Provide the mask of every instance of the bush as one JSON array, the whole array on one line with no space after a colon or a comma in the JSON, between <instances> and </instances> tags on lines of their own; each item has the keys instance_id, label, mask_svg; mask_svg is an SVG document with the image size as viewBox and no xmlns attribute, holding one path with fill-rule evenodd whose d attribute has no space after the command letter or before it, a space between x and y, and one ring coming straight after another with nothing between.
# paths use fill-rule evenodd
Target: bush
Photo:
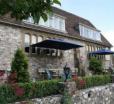
<instances>
[{"instance_id":1,"label":"bush","mask_svg":"<svg viewBox=\"0 0 114 104\"><path fill-rule=\"evenodd\" d=\"M55 94L60 94L60 93L63 89L63 88L59 86L59 80L52 80L48 81L39 81L34 83L30 82L32 83L22 83L18 84L18 86L24 89L24 94L21 96L17 96L15 93L15 91L12 86L8 85L4 85L0 86L0 102L4 102L4 104L5 104L17 101L30 99L31 98L35 98L47 96Z\"/></svg>"},{"instance_id":2,"label":"bush","mask_svg":"<svg viewBox=\"0 0 114 104\"><path fill-rule=\"evenodd\" d=\"M65 89L63 93L63 96L61 100L61 104L72 104L72 96L68 93L69 92Z\"/></svg>"},{"instance_id":3,"label":"bush","mask_svg":"<svg viewBox=\"0 0 114 104\"><path fill-rule=\"evenodd\" d=\"M76 88L79 89L83 89L92 87L96 86L105 85L112 82L112 79L110 75L93 75L95 76L90 76L80 77L74 76L73 79L76 83Z\"/></svg>"},{"instance_id":4,"label":"bush","mask_svg":"<svg viewBox=\"0 0 114 104\"><path fill-rule=\"evenodd\" d=\"M28 61L26 56L22 50L20 49L18 49L15 54L14 57L13 61L12 62L11 68L11 72L16 72L17 76L17 82L21 83L26 82L30 81L29 80L28 66Z\"/></svg>"},{"instance_id":5,"label":"bush","mask_svg":"<svg viewBox=\"0 0 114 104\"><path fill-rule=\"evenodd\" d=\"M101 74L102 72L102 62L101 61L96 59L97 58L91 58L89 64L89 71L90 69L93 73L94 74Z\"/></svg>"},{"instance_id":6,"label":"bush","mask_svg":"<svg viewBox=\"0 0 114 104\"><path fill-rule=\"evenodd\" d=\"M109 75L95 75L93 76L89 76L81 78L86 81L84 82L86 83L84 88L89 88L90 87L104 85L110 83L111 83L111 76Z\"/></svg>"}]
</instances>

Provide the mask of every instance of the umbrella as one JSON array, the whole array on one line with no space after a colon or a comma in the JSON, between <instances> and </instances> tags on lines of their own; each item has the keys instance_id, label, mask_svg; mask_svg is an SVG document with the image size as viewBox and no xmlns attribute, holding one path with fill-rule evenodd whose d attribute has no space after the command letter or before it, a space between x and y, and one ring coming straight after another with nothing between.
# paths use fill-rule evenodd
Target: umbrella
<instances>
[{"instance_id":1,"label":"umbrella","mask_svg":"<svg viewBox=\"0 0 114 104\"><path fill-rule=\"evenodd\" d=\"M91 52L88 54L98 55L96 54L101 55L107 55L114 54L114 52L110 50L106 49L102 49L97 51Z\"/></svg>"},{"instance_id":2,"label":"umbrella","mask_svg":"<svg viewBox=\"0 0 114 104\"><path fill-rule=\"evenodd\" d=\"M47 39L49 40L45 40L43 41L32 45L32 47L36 47L47 48L54 49L67 50L77 48L83 47L83 46L78 44L75 42L70 41L61 39Z\"/></svg>"},{"instance_id":3,"label":"umbrella","mask_svg":"<svg viewBox=\"0 0 114 104\"><path fill-rule=\"evenodd\" d=\"M83 47L83 46L76 43L77 42L67 40L59 39L47 39L49 40L45 40L41 42L31 45L31 47L36 47L43 48L56 49L63 50L67 50L77 48ZM44 70L48 73L48 77L50 80L51 76L49 72L48 68L47 68ZM47 63L47 62L46 61L46 63Z\"/></svg>"}]
</instances>

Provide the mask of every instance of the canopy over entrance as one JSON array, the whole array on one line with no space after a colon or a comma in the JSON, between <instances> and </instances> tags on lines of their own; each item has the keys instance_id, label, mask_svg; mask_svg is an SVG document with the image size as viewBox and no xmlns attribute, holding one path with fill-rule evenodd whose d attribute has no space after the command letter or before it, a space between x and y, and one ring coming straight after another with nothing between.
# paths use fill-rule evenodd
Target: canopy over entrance
<instances>
[{"instance_id":1,"label":"canopy over entrance","mask_svg":"<svg viewBox=\"0 0 114 104\"><path fill-rule=\"evenodd\" d=\"M77 43L66 40L60 39L47 39L49 40L45 40L43 41L32 45L32 47L36 47L47 48L55 49L66 50L77 48L84 47L81 45L77 44Z\"/></svg>"},{"instance_id":2,"label":"canopy over entrance","mask_svg":"<svg viewBox=\"0 0 114 104\"><path fill-rule=\"evenodd\" d=\"M91 52L88 54L99 55L107 55L114 54L114 52L110 50L106 49L101 49L103 50L93 51L95 52Z\"/></svg>"}]
</instances>

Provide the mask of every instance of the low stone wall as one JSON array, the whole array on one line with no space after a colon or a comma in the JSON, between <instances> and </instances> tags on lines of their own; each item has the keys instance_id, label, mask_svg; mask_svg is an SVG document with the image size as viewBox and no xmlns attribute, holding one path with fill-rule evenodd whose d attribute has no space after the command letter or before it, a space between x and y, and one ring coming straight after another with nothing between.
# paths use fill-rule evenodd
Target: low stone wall
<instances>
[{"instance_id":1,"label":"low stone wall","mask_svg":"<svg viewBox=\"0 0 114 104\"><path fill-rule=\"evenodd\" d=\"M50 96L46 97L33 99L30 101L17 102L14 104L61 104L61 100L62 96L60 95L53 95L55 96Z\"/></svg>"},{"instance_id":2,"label":"low stone wall","mask_svg":"<svg viewBox=\"0 0 114 104\"><path fill-rule=\"evenodd\" d=\"M96 87L83 90L79 90L75 92L75 94L71 97L72 99L72 103L70 104L114 104L114 84L108 84L110 85ZM61 104L62 95L53 95L55 96L50 96L46 97L33 99L31 100L32 104ZM21 104L23 103L16 102L18 103L14 103L17 104ZM23 104L28 104L29 103L25 103Z\"/></svg>"},{"instance_id":3,"label":"low stone wall","mask_svg":"<svg viewBox=\"0 0 114 104\"><path fill-rule=\"evenodd\" d=\"M91 88L85 90L77 91L76 90L75 96L74 94L72 98L73 100L73 104L114 104L114 84L110 84L110 85L103 86Z\"/></svg>"}]
</instances>

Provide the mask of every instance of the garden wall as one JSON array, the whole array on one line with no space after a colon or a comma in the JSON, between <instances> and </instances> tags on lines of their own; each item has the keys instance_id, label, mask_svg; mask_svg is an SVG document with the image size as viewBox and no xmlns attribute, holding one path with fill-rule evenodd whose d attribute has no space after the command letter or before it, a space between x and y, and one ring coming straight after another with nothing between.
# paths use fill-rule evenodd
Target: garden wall
<instances>
[{"instance_id":1,"label":"garden wall","mask_svg":"<svg viewBox=\"0 0 114 104\"><path fill-rule=\"evenodd\" d=\"M105 86L101 86L87 89L83 90L79 90L75 92L76 93L72 96L72 100L71 104L114 104L114 84L109 84ZM61 104L61 100L62 96L61 95L57 95L55 96L50 96L42 98L37 98L32 100L33 103L36 104ZM14 103L17 104L21 104L19 103Z\"/></svg>"},{"instance_id":2,"label":"garden wall","mask_svg":"<svg viewBox=\"0 0 114 104\"><path fill-rule=\"evenodd\" d=\"M40 98L32 99L31 101L27 102L23 101L24 104L30 104L28 103L32 104L30 103L35 104L61 104L61 100L62 96L60 95L53 95L55 96L51 96ZM17 102L14 104L23 104L18 102Z\"/></svg>"},{"instance_id":3,"label":"garden wall","mask_svg":"<svg viewBox=\"0 0 114 104\"><path fill-rule=\"evenodd\" d=\"M77 91L75 95L73 95L72 99L73 97L73 104L114 104L114 84L110 84L110 85L103 86L91 88L85 90Z\"/></svg>"}]
</instances>

